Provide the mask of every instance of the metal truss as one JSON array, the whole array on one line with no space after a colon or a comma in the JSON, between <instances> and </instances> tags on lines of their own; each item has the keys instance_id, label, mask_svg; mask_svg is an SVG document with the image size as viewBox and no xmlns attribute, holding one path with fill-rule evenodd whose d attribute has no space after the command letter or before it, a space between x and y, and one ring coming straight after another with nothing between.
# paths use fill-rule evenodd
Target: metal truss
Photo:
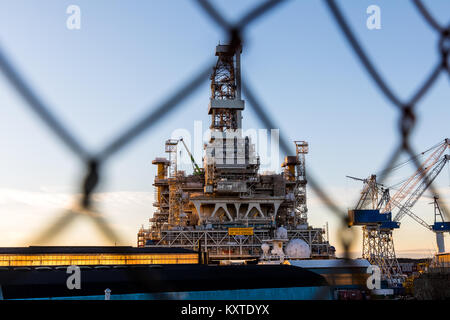
<instances>
[{"instance_id":1,"label":"metal truss","mask_svg":"<svg viewBox=\"0 0 450 320\"><path fill-rule=\"evenodd\" d=\"M381 229L377 226L363 226L363 258L368 260L371 264L379 266L383 280L387 281L390 286L396 286L400 284L404 281L404 275L403 275L395 254L394 244L392 234L392 230L385 230Z\"/></svg>"},{"instance_id":2,"label":"metal truss","mask_svg":"<svg viewBox=\"0 0 450 320\"><path fill-rule=\"evenodd\" d=\"M173 230L161 231L161 239L152 245L160 247L176 247L194 250L198 250L201 245L203 250L208 251L211 258L216 259L226 259L231 258L238 259L259 258L262 253L261 246L265 240L269 240L273 238L270 229L255 229L253 235L229 235L227 230ZM297 230L288 230L288 239L300 239L305 241L311 248L312 256L329 256L330 252L330 245L322 238L323 230L316 228L315 229ZM232 249L236 252L231 253Z\"/></svg>"}]
</instances>

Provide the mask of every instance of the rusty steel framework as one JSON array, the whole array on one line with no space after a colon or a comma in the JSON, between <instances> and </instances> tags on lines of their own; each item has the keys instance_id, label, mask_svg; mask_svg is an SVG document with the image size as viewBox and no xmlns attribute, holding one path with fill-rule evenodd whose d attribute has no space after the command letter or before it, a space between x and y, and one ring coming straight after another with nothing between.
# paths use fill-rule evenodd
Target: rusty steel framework
<instances>
[{"instance_id":1,"label":"rusty steel framework","mask_svg":"<svg viewBox=\"0 0 450 320\"><path fill-rule=\"evenodd\" d=\"M296 152L295 156L286 156L282 166L285 170L280 174L259 174L259 158L250 137L242 136L241 123L241 112L244 108L244 102L241 98L240 71L241 46L234 50L228 45L218 45L216 49L217 63L213 70L211 78L211 94L208 111L211 118L211 138L205 146L203 162L204 168L199 168L194 174L186 175L184 171L176 171L176 153L178 140L167 140L166 149L169 159L157 158L152 163L159 166L154 185L157 190L154 215L150 220L150 228L141 228L138 234L138 246L152 245L166 247L178 247L196 249L201 245L203 250L207 250L212 259L258 259L261 255L261 245L275 237L277 228L284 227L287 232L288 240L301 239L309 245L312 257L328 258L334 256L334 249L325 238L325 230L321 228L314 228L308 225L306 197L306 167L305 156L309 150L307 141L295 141ZM247 230L247 234L230 234L231 229L238 230Z\"/></svg>"}]
</instances>

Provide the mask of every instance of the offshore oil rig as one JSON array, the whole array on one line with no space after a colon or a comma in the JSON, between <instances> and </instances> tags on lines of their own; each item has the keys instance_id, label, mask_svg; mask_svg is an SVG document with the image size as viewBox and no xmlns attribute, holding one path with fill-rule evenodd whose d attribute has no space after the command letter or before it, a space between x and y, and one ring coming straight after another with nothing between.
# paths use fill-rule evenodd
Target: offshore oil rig
<instances>
[{"instance_id":1,"label":"offshore oil rig","mask_svg":"<svg viewBox=\"0 0 450 320\"><path fill-rule=\"evenodd\" d=\"M151 163L157 166L157 173L153 185L156 189L154 205L155 209L149 228L142 227L138 233L138 247L172 247L207 251L211 261L237 260L244 261L255 261L263 255L268 255L269 244L273 245L272 253L287 253L286 257L295 258L320 258L325 259L334 257L334 247L330 246L325 228L314 228L308 225L306 195L305 156L308 152L308 142L295 140L296 154L286 156L282 166L282 173L259 174L260 161L250 137L242 135L242 112L246 103L241 99L240 57L242 50L241 46L235 50L229 45L220 45L216 47L217 62L211 76L211 94L208 110L211 120L209 141L204 145L203 168L198 166L183 139L168 139L165 144L165 151L168 157L154 159ZM177 149L182 143L190 157L193 167L193 174L186 175L184 171L177 170Z\"/></svg>"}]
</instances>

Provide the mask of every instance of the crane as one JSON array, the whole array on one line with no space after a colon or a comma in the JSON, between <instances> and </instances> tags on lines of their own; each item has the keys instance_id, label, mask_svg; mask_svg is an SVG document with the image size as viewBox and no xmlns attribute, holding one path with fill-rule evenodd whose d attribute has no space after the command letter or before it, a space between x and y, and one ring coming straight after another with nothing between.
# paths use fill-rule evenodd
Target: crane
<instances>
[{"instance_id":1,"label":"crane","mask_svg":"<svg viewBox=\"0 0 450 320\"><path fill-rule=\"evenodd\" d=\"M380 229L387 233L391 233L395 226L400 224L400 220L406 215L410 217L417 222L429 230L435 232L437 245L439 252L445 251L444 238L444 232L449 231L450 227L449 223L444 222L442 211L436 198L435 201L435 221L434 225L430 225L410 210L440 173L450 159L450 155L443 153L450 148L450 139L445 139L442 143L438 145L434 151L415 173L406 181L393 197L388 200L382 212L386 213L388 209L392 210L392 205L399 209L393 220L392 228L388 225L384 228L382 223ZM406 198L402 206L399 201ZM441 222L437 222L436 217L440 217Z\"/></svg>"},{"instance_id":2,"label":"crane","mask_svg":"<svg viewBox=\"0 0 450 320\"><path fill-rule=\"evenodd\" d=\"M417 222L427 228L431 230L433 228L429 225L419 217L413 213L410 210L427 189L439 174L445 166L450 159L450 155L444 155L442 158L435 161L431 167L427 167L428 174L423 175L420 173L416 175L416 179L420 182L414 191L410 195L406 202L401 206L399 206L399 202L392 197L387 205L392 205L393 204L400 209L394 218L394 221L399 222L406 214L412 218Z\"/></svg>"},{"instance_id":3,"label":"crane","mask_svg":"<svg viewBox=\"0 0 450 320\"><path fill-rule=\"evenodd\" d=\"M363 226L363 244L362 257L368 260L371 264L379 267L383 281L386 281L389 287L393 287L397 286L402 282L403 276L394 252L392 237L392 232L380 226L392 223L391 213L380 213L379 208L385 201L389 201L389 190L382 187L376 180L376 175L374 174L367 179L363 179L347 176L355 180L364 181L364 186L360 198L355 208L349 211L349 226L358 225ZM378 198L381 193L381 199Z\"/></svg>"},{"instance_id":4,"label":"crane","mask_svg":"<svg viewBox=\"0 0 450 320\"><path fill-rule=\"evenodd\" d=\"M445 251L444 232L450 232L450 222L444 222L444 216L449 217L449 213L445 212L444 208L439 205L438 197L436 195L433 202L434 206L434 223L431 227L432 231L435 232L438 251L440 253L446 252Z\"/></svg>"},{"instance_id":5,"label":"crane","mask_svg":"<svg viewBox=\"0 0 450 320\"><path fill-rule=\"evenodd\" d=\"M193 171L194 175L199 175L203 174L203 172L201 168L197 165L193 156L189 150L189 149L183 139L184 138L181 138L177 141L181 141L183 144L189 156L193 167Z\"/></svg>"},{"instance_id":6,"label":"crane","mask_svg":"<svg viewBox=\"0 0 450 320\"><path fill-rule=\"evenodd\" d=\"M389 197L389 190L376 182L376 175L371 175L368 179L350 178L363 181L365 185L355 209L349 211L350 225L363 225L363 257L380 267L384 280L387 280L390 286L402 283L403 276L396 258L393 241L393 230L400 227L400 221L406 214L428 229L433 230L433 226L440 229L440 234L436 233L438 244L446 229L450 227L450 223L441 222L431 226L410 210L439 174L450 159L450 155L443 155L446 150L450 148L450 140L446 139L436 146L426 151L434 151L411 177L405 181L393 197ZM392 212L394 208L399 210L392 220ZM377 199L381 193L381 201ZM406 197L406 201L402 202Z\"/></svg>"},{"instance_id":7,"label":"crane","mask_svg":"<svg viewBox=\"0 0 450 320\"><path fill-rule=\"evenodd\" d=\"M439 174L446 162L448 156L444 156L444 160L440 158L450 146L450 139L446 139L438 145L435 150L417 170L402 186L394 195L386 205L382 211L383 212L388 212L392 211L392 203L395 202L400 203L415 187L421 181L420 187L413 192L419 196L417 197L413 194L405 204L405 208L410 208L420 196L428 187L431 183L430 179L434 180L438 173ZM395 218L397 222L403 217L406 212L402 210L400 210ZM423 179L431 169L434 173L429 179ZM437 162L440 162L441 166L440 168L433 168Z\"/></svg>"}]
</instances>

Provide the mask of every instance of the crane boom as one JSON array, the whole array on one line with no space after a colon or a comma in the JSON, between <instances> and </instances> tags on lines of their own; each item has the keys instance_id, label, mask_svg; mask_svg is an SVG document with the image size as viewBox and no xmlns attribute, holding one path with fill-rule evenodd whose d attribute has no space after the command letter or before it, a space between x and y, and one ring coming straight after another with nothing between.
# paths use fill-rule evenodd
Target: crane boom
<instances>
[{"instance_id":1,"label":"crane boom","mask_svg":"<svg viewBox=\"0 0 450 320\"><path fill-rule=\"evenodd\" d=\"M438 145L436 149L427 159L421 166L402 186L395 194L386 205L382 212L392 212L392 205L394 201L401 203L404 198L410 193L423 178L434 166L439 160L443 154L450 145L450 139L446 138L442 143ZM426 181L430 179L423 179ZM422 188L418 188L419 191ZM400 218L403 216L401 214ZM423 189L422 194L424 190Z\"/></svg>"},{"instance_id":2,"label":"crane boom","mask_svg":"<svg viewBox=\"0 0 450 320\"><path fill-rule=\"evenodd\" d=\"M421 219L414 215L410 210L421 196L440 173L449 159L450 159L450 155L444 155L444 157L438 161L435 165L425 178L421 181L419 185L410 196L401 208L394 218L394 221L398 222L402 219L405 214L410 215L414 219L420 223L423 224Z\"/></svg>"},{"instance_id":3,"label":"crane boom","mask_svg":"<svg viewBox=\"0 0 450 320\"><path fill-rule=\"evenodd\" d=\"M368 179L364 179L351 176L346 175L346 177L354 180L359 181L366 182L367 180Z\"/></svg>"},{"instance_id":4,"label":"crane boom","mask_svg":"<svg viewBox=\"0 0 450 320\"><path fill-rule=\"evenodd\" d=\"M194 173L195 175L199 175L203 173L202 172L200 168L195 161L194 157L193 156L189 150L186 144L183 139L184 138L180 138L179 141L181 141L183 144L189 156L193 167Z\"/></svg>"},{"instance_id":5,"label":"crane boom","mask_svg":"<svg viewBox=\"0 0 450 320\"><path fill-rule=\"evenodd\" d=\"M430 230L432 230L432 226L427 223L422 219L411 211L410 208L405 207L403 206L394 200L392 203L394 205L401 210L403 210L405 214L409 216L415 220L417 222L426 228ZM394 221L399 222L399 220L395 220L395 219L397 216L394 219Z\"/></svg>"}]
</instances>

